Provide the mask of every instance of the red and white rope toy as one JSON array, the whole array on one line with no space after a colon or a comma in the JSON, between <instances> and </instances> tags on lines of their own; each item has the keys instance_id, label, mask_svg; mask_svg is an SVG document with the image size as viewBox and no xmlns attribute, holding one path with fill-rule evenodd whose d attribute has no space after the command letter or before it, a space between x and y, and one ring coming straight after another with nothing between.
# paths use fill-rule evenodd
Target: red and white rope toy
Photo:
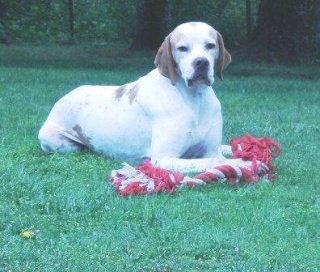
<instances>
[{"instance_id":1,"label":"red and white rope toy","mask_svg":"<svg viewBox=\"0 0 320 272\"><path fill-rule=\"evenodd\" d=\"M276 168L272 163L272 158L279 157L281 149L278 143L268 137L264 137L259 139L253 137L248 133L242 138L233 138L230 142L232 153L232 158L241 158L245 160L250 160L252 163L250 168L242 167L235 167L227 165L222 165L196 175L192 178L184 175L182 173L170 171L153 165L150 161L145 161L141 166L133 167L123 162L123 168L117 170L113 170L111 174L110 181L120 195L128 195L149 194L161 192L172 193L182 186L190 186L203 185L212 182L220 181L232 184L236 184L240 182L246 182L250 184L257 183L264 175L269 179L273 179L277 176L271 172ZM264 171L261 172L258 161L262 162L265 166Z\"/></svg>"}]
</instances>

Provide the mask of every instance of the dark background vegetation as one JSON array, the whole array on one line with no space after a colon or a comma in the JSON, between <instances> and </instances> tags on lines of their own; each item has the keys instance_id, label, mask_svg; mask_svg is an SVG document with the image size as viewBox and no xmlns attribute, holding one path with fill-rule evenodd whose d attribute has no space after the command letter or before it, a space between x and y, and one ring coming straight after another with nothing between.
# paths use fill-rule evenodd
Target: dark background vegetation
<instances>
[{"instance_id":1,"label":"dark background vegetation","mask_svg":"<svg viewBox=\"0 0 320 272\"><path fill-rule=\"evenodd\" d=\"M36 43L53 42L68 44L83 42L99 43L120 42L126 44L131 50L154 49L158 47L165 35L177 25L187 21L204 21L212 25L223 34L227 47L240 57L253 60L265 60L275 62L286 63L306 61L319 62L320 48L320 0L204 0L196 2L192 0L133 0L127 1L103 0L0 0L0 39L2 43L7 44L26 42Z\"/></svg>"}]
</instances>

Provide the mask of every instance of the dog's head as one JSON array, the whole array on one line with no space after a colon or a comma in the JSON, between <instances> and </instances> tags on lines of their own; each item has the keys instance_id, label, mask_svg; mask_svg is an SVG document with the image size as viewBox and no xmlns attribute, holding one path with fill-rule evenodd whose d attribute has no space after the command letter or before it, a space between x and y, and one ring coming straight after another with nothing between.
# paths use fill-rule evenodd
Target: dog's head
<instances>
[{"instance_id":1,"label":"dog's head","mask_svg":"<svg viewBox=\"0 0 320 272\"><path fill-rule=\"evenodd\" d=\"M228 65L231 61L231 56L224 47L223 39L220 33L210 26L204 23L196 22L181 24L176 28L167 36L159 49L155 58L155 64L163 76L170 78L172 84L175 85L179 77L182 77L188 87L195 86L201 84L205 84L209 86L214 82L214 73L222 80L222 72Z\"/></svg>"}]
</instances>

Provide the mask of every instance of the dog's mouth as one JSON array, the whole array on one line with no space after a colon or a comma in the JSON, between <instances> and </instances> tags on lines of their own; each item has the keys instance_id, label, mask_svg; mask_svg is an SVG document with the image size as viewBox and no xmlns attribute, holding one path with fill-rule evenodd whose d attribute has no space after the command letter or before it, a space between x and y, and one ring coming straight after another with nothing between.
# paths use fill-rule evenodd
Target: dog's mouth
<instances>
[{"instance_id":1,"label":"dog's mouth","mask_svg":"<svg viewBox=\"0 0 320 272\"><path fill-rule=\"evenodd\" d=\"M206 76L199 76L195 77L191 78L193 79L188 79L187 81L187 85L190 89L190 87L195 87L193 86L204 84L208 86L211 86L212 83L210 79Z\"/></svg>"}]
</instances>

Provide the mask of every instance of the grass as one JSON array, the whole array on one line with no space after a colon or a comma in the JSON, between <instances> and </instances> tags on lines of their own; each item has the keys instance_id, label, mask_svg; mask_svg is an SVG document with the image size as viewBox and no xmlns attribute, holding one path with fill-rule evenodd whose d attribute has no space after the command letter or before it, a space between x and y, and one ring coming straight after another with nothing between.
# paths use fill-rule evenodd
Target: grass
<instances>
[{"instance_id":1,"label":"grass","mask_svg":"<svg viewBox=\"0 0 320 272\"><path fill-rule=\"evenodd\" d=\"M81 84L122 84L142 75L152 67L153 56L149 52L134 55L121 48L77 46L70 47L48 46L13 46L8 48L0 47L0 185L0 271L320 271L320 250L319 119L320 86L319 67L313 66L286 67L261 64L234 63L225 75L225 82L216 82L215 89L223 105L224 121L224 143L247 132L257 137L266 135L277 140L283 148L282 156L276 160L278 179L273 182L264 181L254 186L241 185L234 187L222 184L213 184L200 188L184 189L173 195L160 194L152 196L126 197L117 196L106 180L111 170L120 166L120 162L111 161L92 153L63 154L47 155L40 150L37 140L38 131L55 101L65 93ZM23 231L30 231L32 237L22 237Z\"/></svg>"}]
</instances>

